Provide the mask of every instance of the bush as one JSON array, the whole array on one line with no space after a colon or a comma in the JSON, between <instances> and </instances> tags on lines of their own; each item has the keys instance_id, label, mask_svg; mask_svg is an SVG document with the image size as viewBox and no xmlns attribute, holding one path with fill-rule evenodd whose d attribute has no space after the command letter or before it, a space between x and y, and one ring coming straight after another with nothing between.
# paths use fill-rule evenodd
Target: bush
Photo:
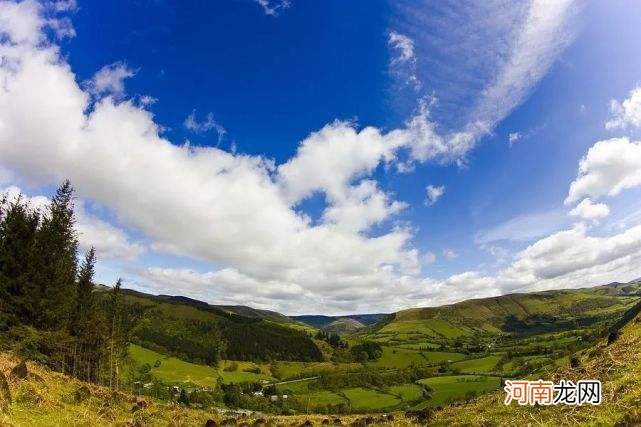
<instances>
[{"instance_id":1,"label":"bush","mask_svg":"<svg viewBox=\"0 0 641 427\"><path fill-rule=\"evenodd\" d=\"M373 361L377 360L382 356L383 350L380 344L372 341L367 341L356 345L351 348L351 352L355 359L362 362L367 361Z\"/></svg>"},{"instance_id":2,"label":"bush","mask_svg":"<svg viewBox=\"0 0 641 427\"><path fill-rule=\"evenodd\" d=\"M233 362L231 363L223 369L223 371L228 372L234 372L238 370L239 366L237 362Z\"/></svg>"}]
</instances>

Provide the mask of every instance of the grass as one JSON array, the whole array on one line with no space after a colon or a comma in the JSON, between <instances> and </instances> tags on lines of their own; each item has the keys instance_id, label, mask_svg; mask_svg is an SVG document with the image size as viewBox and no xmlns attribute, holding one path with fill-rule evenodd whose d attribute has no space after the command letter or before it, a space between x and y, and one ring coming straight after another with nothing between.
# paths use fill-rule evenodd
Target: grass
<instances>
[{"instance_id":1,"label":"grass","mask_svg":"<svg viewBox=\"0 0 641 427\"><path fill-rule=\"evenodd\" d=\"M336 393L325 390L320 391L316 391L299 397L303 403L308 402L310 408L316 408L329 405L335 405L348 402L346 398Z\"/></svg>"},{"instance_id":2,"label":"grass","mask_svg":"<svg viewBox=\"0 0 641 427\"><path fill-rule=\"evenodd\" d=\"M206 387L214 387L220 376L224 383L236 383L249 381L274 380L271 376L265 373L262 366L260 374L243 371L259 366L250 362L242 362L222 361L218 368L187 362L174 357L169 357L145 348L132 344L129 349L129 355L138 366L148 363L152 367L151 374L159 380L169 384L184 384L189 383ZM239 368L234 371L228 372L223 369L232 363L236 363ZM160 366L155 367L156 361L160 361Z\"/></svg>"},{"instance_id":3,"label":"grass","mask_svg":"<svg viewBox=\"0 0 641 427\"><path fill-rule=\"evenodd\" d=\"M458 369L461 373L476 374L492 373L495 372L495 368L501 356L495 355L491 355L485 357L465 360L454 363L451 366L452 369Z\"/></svg>"},{"instance_id":4,"label":"grass","mask_svg":"<svg viewBox=\"0 0 641 427\"><path fill-rule=\"evenodd\" d=\"M401 401L398 397L376 390L359 387L357 388L353 388L343 389L341 392L349 401L352 407L357 410L380 410L397 406Z\"/></svg>"},{"instance_id":5,"label":"grass","mask_svg":"<svg viewBox=\"0 0 641 427\"><path fill-rule=\"evenodd\" d=\"M545 426L578 425L606 426L617 425L626 426L641 425L641 412L638 407L641 399L641 352L635 350L641 347L641 317L638 316L620 331L620 337L610 346L603 340L588 350L584 352L577 367L567 365L545 378L557 382L563 379L575 381L582 379L596 379L602 381L602 404L597 406L588 405L576 406L557 405L546 407L537 407L513 405L507 406L503 404L504 394L499 393L483 396L468 404L457 407L448 407L438 414L434 424L443 426L456 425L541 425Z\"/></svg>"},{"instance_id":6,"label":"grass","mask_svg":"<svg viewBox=\"0 0 641 427\"><path fill-rule=\"evenodd\" d=\"M411 365L419 365L426 364L428 360L424 357L422 353L418 351L399 348L387 347L384 346L381 358L373 362L368 362L367 365L378 368L405 368Z\"/></svg>"},{"instance_id":7,"label":"grass","mask_svg":"<svg viewBox=\"0 0 641 427\"><path fill-rule=\"evenodd\" d=\"M498 377L461 375L447 376L434 377L421 380L419 382L426 385L432 389L432 394L430 399L418 405L417 408L434 407L442 406L453 401L464 399L472 394L482 393L497 389L500 381Z\"/></svg>"},{"instance_id":8,"label":"grass","mask_svg":"<svg viewBox=\"0 0 641 427\"><path fill-rule=\"evenodd\" d=\"M402 385L392 386L386 391L390 394L397 396L404 402L414 402L423 398L423 388L416 384L404 384Z\"/></svg>"}]
</instances>

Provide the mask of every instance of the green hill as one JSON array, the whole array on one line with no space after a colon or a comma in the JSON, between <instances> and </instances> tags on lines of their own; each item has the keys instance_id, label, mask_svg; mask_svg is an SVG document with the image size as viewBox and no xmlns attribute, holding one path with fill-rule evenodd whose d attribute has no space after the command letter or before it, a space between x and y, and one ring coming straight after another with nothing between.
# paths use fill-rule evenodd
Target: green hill
<instances>
[{"instance_id":1,"label":"green hill","mask_svg":"<svg viewBox=\"0 0 641 427\"><path fill-rule=\"evenodd\" d=\"M576 330L587 332L603 328L613 322L629 308L637 302L641 296L641 281L624 284L618 283L583 289L549 291L524 294L516 294L480 299L468 300L455 304L438 307L408 309L395 313L389 321L379 325L364 337L389 345L411 345L428 347L450 345L454 342L476 341L480 339L494 340L498 337L516 336L520 337L537 334L551 334Z\"/></svg>"},{"instance_id":2,"label":"green hill","mask_svg":"<svg viewBox=\"0 0 641 427\"><path fill-rule=\"evenodd\" d=\"M133 341L141 346L191 362L210 364L219 359L248 360L267 360L322 361L322 353L306 331L298 324L281 314L250 309L244 310L234 307L236 311L252 314L247 316L234 313L229 307L224 308L181 297L155 296L131 290L122 290L131 310L138 311L141 320L133 332Z\"/></svg>"}]
</instances>

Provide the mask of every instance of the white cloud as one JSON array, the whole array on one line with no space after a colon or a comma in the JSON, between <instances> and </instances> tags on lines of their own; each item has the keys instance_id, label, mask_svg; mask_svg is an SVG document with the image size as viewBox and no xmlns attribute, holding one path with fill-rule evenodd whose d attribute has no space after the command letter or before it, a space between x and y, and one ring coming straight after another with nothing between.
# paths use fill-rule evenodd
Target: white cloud
<instances>
[{"instance_id":1,"label":"white cloud","mask_svg":"<svg viewBox=\"0 0 641 427\"><path fill-rule=\"evenodd\" d=\"M511 43L509 55L504 61L493 83L484 90L473 114L473 122L485 123L487 128L491 128L505 117L528 96L533 87L546 73L558 55L562 52L572 39L572 31L566 25L572 14L576 12L576 2L572 0L532 0L523 23L517 32Z\"/></svg>"},{"instance_id":2,"label":"white cloud","mask_svg":"<svg viewBox=\"0 0 641 427\"><path fill-rule=\"evenodd\" d=\"M637 226L614 235L603 237L593 237L586 234L586 227L580 224L571 229L558 232L539 240L517 254L514 261L507 267L499 271L494 275L485 275L481 272L467 272L455 275L436 285L437 293L444 294L452 285L464 295L476 294L475 298L517 292L586 287L617 281L628 281L641 276L641 226ZM453 298L460 298L458 292Z\"/></svg>"},{"instance_id":3,"label":"white cloud","mask_svg":"<svg viewBox=\"0 0 641 427\"><path fill-rule=\"evenodd\" d=\"M520 132L513 132L508 135L508 141L510 146L517 142L521 139L522 135Z\"/></svg>"},{"instance_id":4,"label":"white cloud","mask_svg":"<svg viewBox=\"0 0 641 427\"><path fill-rule=\"evenodd\" d=\"M548 211L520 215L488 229L482 230L477 233L474 240L481 245L486 245L495 242L505 241L524 242L546 235L561 229L567 222L567 218L562 210L552 210Z\"/></svg>"},{"instance_id":5,"label":"white cloud","mask_svg":"<svg viewBox=\"0 0 641 427\"><path fill-rule=\"evenodd\" d=\"M81 197L108 208L126 226L147 236L154 249L201 259L225 267L268 288L276 283L294 284L328 300L337 307L364 306L376 299L383 301L397 287L423 286L414 276L419 269L418 252L409 245L413 234L408 227L382 228L374 234L368 227L403 209L404 204L394 200L368 177L381 162L393 161L395 150L417 146L426 160L448 152L446 147L433 148L423 140L426 117L419 114L404 127L384 134L372 127L356 130L352 124L334 123L302 141L296 156L280 167L264 157L235 154L211 147L176 146L159 135L159 126L144 106L125 98L115 101L110 95L96 100L76 82L74 74L54 44L38 43L16 46L6 42L0 45L0 75L4 90L0 92L0 163L33 184L54 185L69 177ZM296 211L296 202L315 191L322 191L329 201L320 224L311 224L310 219ZM85 227L99 237L105 231L105 227ZM300 300L296 309L310 308L311 301ZM115 251L122 239L114 239L111 246ZM308 153L320 156L309 163ZM311 168L301 175L301 165ZM328 172L336 176L324 179Z\"/></svg>"},{"instance_id":6,"label":"white cloud","mask_svg":"<svg viewBox=\"0 0 641 427\"><path fill-rule=\"evenodd\" d=\"M388 43L391 47L397 51L398 55L394 59L393 57L393 62L406 62L415 61L414 43L412 39L405 35L399 33L395 31L391 31L389 34Z\"/></svg>"},{"instance_id":7,"label":"white cloud","mask_svg":"<svg viewBox=\"0 0 641 427\"><path fill-rule=\"evenodd\" d=\"M569 215L579 217L583 219L590 220L598 220L607 217L610 213L608 206L602 203L594 203L588 198L584 198L575 208L569 212Z\"/></svg>"},{"instance_id":8,"label":"white cloud","mask_svg":"<svg viewBox=\"0 0 641 427\"><path fill-rule=\"evenodd\" d=\"M108 94L119 98L123 96L125 92L124 79L132 77L137 73L122 62L115 62L115 63L105 66L95 73L91 80L86 83L91 93L98 95Z\"/></svg>"},{"instance_id":9,"label":"white cloud","mask_svg":"<svg viewBox=\"0 0 641 427\"><path fill-rule=\"evenodd\" d=\"M291 2L288 0L255 0L257 4L261 6L265 14L269 16L277 17L281 10L289 8L291 6Z\"/></svg>"},{"instance_id":10,"label":"white cloud","mask_svg":"<svg viewBox=\"0 0 641 427\"><path fill-rule=\"evenodd\" d=\"M390 63L390 69L392 73L402 80L405 84L409 85L416 91L420 90L422 86L421 82L418 78L416 72L416 58L414 50L414 42L410 37L391 30L388 37L388 45L394 50L395 54Z\"/></svg>"},{"instance_id":11,"label":"white cloud","mask_svg":"<svg viewBox=\"0 0 641 427\"><path fill-rule=\"evenodd\" d=\"M218 139L219 144L223 140L227 132L225 128L217 122L216 122L214 118L213 113L209 112L203 121L198 121L196 117L196 112L194 109L191 114L185 119L184 124L185 128L195 133L200 134L213 130L216 132Z\"/></svg>"},{"instance_id":12,"label":"white cloud","mask_svg":"<svg viewBox=\"0 0 641 427\"><path fill-rule=\"evenodd\" d=\"M450 2L444 6L437 2L398 2L404 33L413 34L414 54L429 66L429 73L422 73L418 68L416 75L430 87L447 107L453 106L452 111L440 111L448 126L459 130L454 132L469 150L528 97L533 88L546 74L556 59L573 39L574 27L571 22L580 9L575 0L533 0L526 2L506 2L502 0L489 0L481 2Z\"/></svg>"},{"instance_id":13,"label":"white cloud","mask_svg":"<svg viewBox=\"0 0 641 427\"><path fill-rule=\"evenodd\" d=\"M631 141L627 138L615 138L596 142L588 151L585 157L580 161L578 177L571 183L568 195L565 200L566 205L572 204L585 197L590 197L595 200L604 195L615 196L625 189L641 186L641 141Z\"/></svg>"},{"instance_id":14,"label":"white cloud","mask_svg":"<svg viewBox=\"0 0 641 427\"><path fill-rule=\"evenodd\" d=\"M86 251L93 246L99 259L116 259L133 260L139 257L145 251L145 247L141 243L131 242L127 235L123 230L116 227L87 212L84 207L84 203L76 203L75 215L77 220L76 227L80 249Z\"/></svg>"},{"instance_id":15,"label":"white cloud","mask_svg":"<svg viewBox=\"0 0 641 427\"><path fill-rule=\"evenodd\" d=\"M426 187L426 199L425 203L430 206L436 203L445 192L445 186L441 185L442 186L436 186L431 184Z\"/></svg>"},{"instance_id":16,"label":"white cloud","mask_svg":"<svg viewBox=\"0 0 641 427\"><path fill-rule=\"evenodd\" d=\"M610 103L610 110L612 114L612 118L606 122L605 127L608 129L621 129L637 127L641 127L641 86L630 90L629 97L622 102L613 99Z\"/></svg>"},{"instance_id":17,"label":"white cloud","mask_svg":"<svg viewBox=\"0 0 641 427\"><path fill-rule=\"evenodd\" d=\"M139 243L132 243L124 231L95 216L88 213L82 200L75 200L75 206L76 228L79 246L82 251L86 251L93 246L96 250L97 256L102 259L107 258L114 258L132 260L136 258L144 252L144 246ZM9 202L13 202L20 196L29 203L31 207L46 215L50 204L50 198L40 195L28 197L23 190L16 186L11 186L4 189L0 188L0 195L6 195Z\"/></svg>"}]
</instances>

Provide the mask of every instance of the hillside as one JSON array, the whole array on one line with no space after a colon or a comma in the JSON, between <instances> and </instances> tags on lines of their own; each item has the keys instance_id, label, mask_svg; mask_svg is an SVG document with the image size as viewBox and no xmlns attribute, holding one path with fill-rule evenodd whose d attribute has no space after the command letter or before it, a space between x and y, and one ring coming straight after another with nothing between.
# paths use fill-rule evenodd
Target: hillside
<instances>
[{"instance_id":1,"label":"hillside","mask_svg":"<svg viewBox=\"0 0 641 427\"><path fill-rule=\"evenodd\" d=\"M603 389L601 405L566 406L562 405L543 407L520 406L515 404L508 406L503 405L504 393L500 392L481 397L470 403L448 407L437 413L432 424L445 426L456 425L499 425L503 426L522 425L543 425L548 426L571 425L605 425L628 426L641 425L641 333L641 315L637 314L633 319L620 329L618 338L610 345L605 338L584 353L576 367L566 366L543 378L557 383L562 379L577 381L581 379L592 379L601 380Z\"/></svg>"},{"instance_id":2,"label":"hillside","mask_svg":"<svg viewBox=\"0 0 641 427\"><path fill-rule=\"evenodd\" d=\"M221 358L239 360L264 360L268 358L279 360L318 361L322 360L322 353L304 329L297 323L280 314L251 309L242 310L237 307L232 308L249 315L235 314L229 307L224 308L183 297L155 296L132 290L122 290L132 311L139 312L140 322L133 332L134 342L148 348L167 354L176 356L188 361L210 364Z\"/></svg>"},{"instance_id":3,"label":"hillside","mask_svg":"<svg viewBox=\"0 0 641 427\"><path fill-rule=\"evenodd\" d=\"M638 408L641 401L641 338L641 316L637 315L621 328L617 339L610 345L605 338L583 353L576 367L565 366L550 374L540 373L534 377L556 381L560 380L599 379L603 384L603 402L599 407L590 405L575 407L563 406L535 407L507 406L503 404L504 395L502 391L479 397L467 403L454 404L435 411L394 413L389 416L344 415L318 415L272 416L256 414L245 417L221 413L215 409L203 410L165 403L149 398L140 398L121 392L115 393L107 388L84 383L59 373L53 372L35 363L28 363L29 375L24 380L11 377L10 372L20 361L8 353L0 353L0 372L8 377L11 403L0 409L0 425L29 426L98 425L167 425L204 426L208 419L220 424L224 419L227 424L242 422L251 425L273 424L301 425L308 420L311 425L332 424L339 418L342 425L352 423L397 426L415 425L418 416L421 424L444 426L534 425L551 426L576 425L608 425L631 426L641 424L641 412ZM0 393L0 408L6 394Z\"/></svg>"},{"instance_id":4,"label":"hillside","mask_svg":"<svg viewBox=\"0 0 641 427\"><path fill-rule=\"evenodd\" d=\"M353 333L367 326L351 318L339 318L330 323L323 327L323 330L330 333L344 334L348 334Z\"/></svg>"},{"instance_id":5,"label":"hillside","mask_svg":"<svg viewBox=\"0 0 641 427\"><path fill-rule=\"evenodd\" d=\"M641 295L641 282L633 282L624 284L618 283L583 289L549 291L524 294L516 294L480 299L468 300L455 304L438 307L408 309L395 313L389 321L379 325L367 334L366 338L390 345L408 345L430 347L449 345L456 341L476 340L484 338L494 340L498 337L531 335L536 334L552 334L563 331L600 329L612 322L639 299Z\"/></svg>"},{"instance_id":6,"label":"hillside","mask_svg":"<svg viewBox=\"0 0 641 427\"><path fill-rule=\"evenodd\" d=\"M388 319L392 315L381 313L377 313L373 314L357 314L341 316L310 315L289 316L290 318L296 321L301 322L316 328L324 329L332 323L340 319L351 319L365 326L371 326Z\"/></svg>"}]
</instances>

